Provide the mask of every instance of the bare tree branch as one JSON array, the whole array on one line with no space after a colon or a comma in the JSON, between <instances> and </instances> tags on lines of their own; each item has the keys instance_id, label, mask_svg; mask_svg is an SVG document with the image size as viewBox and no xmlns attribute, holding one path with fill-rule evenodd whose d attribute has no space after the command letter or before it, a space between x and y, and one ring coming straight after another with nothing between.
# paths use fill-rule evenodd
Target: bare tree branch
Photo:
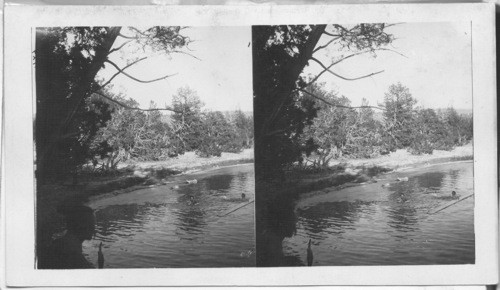
<instances>
[{"instance_id":1,"label":"bare tree branch","mask_svg":"<svg viewBox=\"0 0 500 290\"><path fill-rule=\"evenodd\" d=\"M397 54L406 58L408 58L407 56L394 50L385 48L379 48L375 50L372 52L379 51L389 51Z\"/></svg>"},{"instance_id":2,"label":"bare tree branch","mask_svg":"<svg viewBox=\"0 0 500 290\"><path fill-rule=\"evenodd\" d=\"M126 39L136 40L138 38L136 37L128 36L124 35L121 33L119 33L118 36Z\"/></svg>"},{"instance_id":3,"label":"bare tree branch","mask_svg":"<svg viewBox=\"0 0 500 290\"><path fill-rule=\"evenodd\" d=\"M300 89L298 90L308 95L325 103L331 106L336 107L350 109L366 108L370 108L382 110L385 110L385 108L374 106L346 106L342 105L334 104L331 102L313 94L304 89Z\"/></svg>"},{"instance_id":4,"label":"bare tree branch","mask_svg":"<svg viewBox=\"0 0 500 290\"><path fill-rule=\"evenodd\" d=\"M322 66L324 70L339 78L349 81L352 81L361 79L373 76L374 75L384 72L384 70L376 72L366 75L354 78L350 78L344 77L335 73L328 68L322 63L318 60L315 58L313 57L310 59L316 62L321 66Z\"/></svg>"},{"instance_id":5,"label":"bare tree branch","mask_svg":"<svg viewBox=\"0 0 500 290\"><path fill-rule=\"evenodd\" d=\"M106 62L107 62L114 66L118 71L131 79L141 83L150 83L162 80L172 76L178 75L177 74L167 75L156 79L150 80L141 80L134 77L123 71L123 69L118 67L115 63L109 60L106 60Z\"/></svg>"},{"instance_id":6,"label":"bare tree branch","mask_svg":"<svg viewBox=\"0 0 500 290\"><path fill-rule=\"evenodd\" d=\"M392 27L390 26L395 26L400 24L404 24L404 22L401 22L397 23L393 23L385 25L385 28Z\"/></svg>"},{"instance_id":7,"label":"bare tree branch","mask_svg":"<svg viewBox=\"0 0 500 290\"><path fill-rule=\"evenodd\" d=\"M123 43L123 44L116 48L112 49L108 52L108 55L114 52L119 50L132 41L134 40L131 40L133 39L129 40Z\"/></svg>"},{"instance_id":8,"label":"bare tree branch","mask_svg":"<svg viewBox=\"0 0 500 290\"><path fill-rule=\"evenodd\" d=\"M92 92L112 102L117 104L122 107L130 110L149 111L161 111L163 110L170 111L183 114L183 112L175 110L174 109L169 107L163 108L155 108L145 109L134 107L129 106L121 102L103 94L103 93L96 91L97 92Z\"/></svg>"},{"instance_id":9,"label":"bare tree branch","mask_svg":"<svg viewBox=\"0 0 500 290\"><path fill-rule=\"evenodd\" d=\"M130 29L136 32L141 35L146 36L148 36L143 32L142 32L138 29L134 27L127 27Z\"/></svg>"},{"instance_id":10,"label":"bare tree branch","mask_svg":"<svg viewBox=\"0 0 500 290\"><path fill-rule=\"evenodd\" d=\"M358 55L367 53L371 52L375 52L370 50L365 50L367 51L363 51L349 55L338 60L334 62L327 67L324 67L324 70L322 71L315 77L307 83L305 87L309 86L310 85L319 79L320 76L326 72L332 67L345 60ZM389 51L400 55L406 58L408 58L408 57L394 50L390 49L383 48L379 48L374 51Z\"/></svg>"},{"instance_id":11,"label":"bare tree branch","mask_svg":"<svg viewBox=\"0 0 500 290\"><path fill-rule=\"evenodd\" d=\"M192 57L198 60L202 61L201 59L197 57L190 53L182 51L174 50L169 52L175 53L184 54ZM192 51L194 50L192 50L188 48L188 50ZM187 48L187 45L186 46Z\"/></svg>"},{"instance_id":12,"label":"bare tree branch","mask_svg":"<svg viewBox=\"0 0 500 290\"><path fill-rule=\"evenodd\" d=\"M350 33L353 28L352 28L349 30L342 26L338 24L333 24L332 26L343 31L343 32L347 34Z\"/></svg>"},{"instance_id":13,"label":"bare tree branch","mask_svg":"<svg viewBox=\"0 0 500 290\"><path fill-rule=\"evenodd\" d=\"M316 81L320 76L326 72L332 67L337 64L347 59L355 56L361 54L369 52L367 51L362 51L364 52L360 52L349 55L338 60L334 62L327 67L322 71L315 77L310 81L307 83L305 87L309 86L310 85Z\"/></svg>"},{"instance_id":14,"label":"bare tree branch","mask_svg":"<svg viewBox=\"0 0 500 290\"><path fill-rule=\"evenodd\" d=\"M320 46L313 51L313 53L321 49L325 48L335 41L341 38L343 36L341 35L333 34L326 31L325 30L324 34L334 37L334 38L329 41L324 45L322 46ZM340 26L346 33L350 33L353 29L352 27L350 30L346 30L344 27Z\"/></svg>"},{"instance_id":15,"label":"bare tree branch","mask_svg":"<svg viewBox=\"0 0 500 290\"><path fill-rule=\"evenodd\" d=\"M339 37L341 36L333 38L324 45L317 47L313 52L313 53L318 51L319 50L327 47L333 42L341 38ZM326 32L325 33L326 35Z\"/></svg>"},{"instance_id":16,"label":"bare tree branch","mask_svg":"<svg viewBox=\"0 0 500 290\"><path fill-rule=\"evenodd\" d=\"M324 31L324 35L325 34L329 36L335 37L339 37L342 35L333 34L326 31Z\"/></svg>"},{"instance_id":17,"label":"bare tree branch","mask_svg":"<svg viewBox=\"0 0 500 290\"><path fill-rule=\"evenodd\" d=\"M113 75L108 81L101 85L99 86L100 87L96 90L104 88L107 85L117 76L123 72L119 71ZM133 62L122 68L122 71L141 61L147 59L147 57L143 57Z\"/></svg>"}]
</instances>

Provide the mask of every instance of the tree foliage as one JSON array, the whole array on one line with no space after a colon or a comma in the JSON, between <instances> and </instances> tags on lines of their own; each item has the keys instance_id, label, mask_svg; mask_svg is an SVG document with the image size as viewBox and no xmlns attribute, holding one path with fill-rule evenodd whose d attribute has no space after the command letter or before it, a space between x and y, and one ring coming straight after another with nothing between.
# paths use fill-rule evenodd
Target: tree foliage
<instances>
[{"instance_id":1,"label":"tree foliage","mask_svg":"<svg viewBox=\"0 0 500 290\"><path fill-rule=\"evenodd\" d=\"M363 99L361 106L356 109L350 106L350 101L344 97L339 97L335 92L327 92L324 88L324 84L314 84L308 87L305 97L311 97L318 109L318 115L304 131L303 140L312 140L315 154L307 162L316 167L327 167L330 160L339 158L343 156L350 158L370 158L382 154L388 153L388 150L406 149L413 154L431 154L435 150L450 150L457 146L463 145L472 140L472 116L458 114L456 110L452 108L437 112L433 109L416 107L417 102L411 95L408 88L398 83L390 86L384 100L382 118L376 118L374 110L370 107L367 100Z\"/></svg>"},{"instance_id":2,"label":"tree foliage","mask_svg":"<svg viewBox=\"0 0 500 290\"><path fill-rule=\"evenodd\" d=\"M275 175L274 170L278 169L283 163L295 161L300 154L300 143L297 137L301 134L305 126L314 118L316 113L311 102L302 105L298 102L298 93L293 91L298 87L305 87L305 82L299 76L311 56L314 48L325 28L324 26L253 26L252 30L253 44L253 67L254 103L255 133L256 141L255 150L256 172L261 172L265 175Z\"/></svg>"},{"instance_id":3,"label":"tree foliage","mask_svg":"<svg viewBox=\"0 0 500 290\"><path fill-rule=\"evenodd\" d=\"M375 119L373 110L369 106L368 100L364 99L360 110L350 108L351 104L350 100L343 96L339 97L336 93L328 92L324 89L324 83L310 85L307 90L316 96L320 97L329 102L326 103L317 99L312 99L315 103L318 109L318 116L314 119L312 124L305 129L304 134L304 140L312 140L314 143L314 157L311 161L315 167L327 167L331 159L336 159L345 155L354 158L360 157L367 158L371 157L379 153L382 141L380 128L382 124Z\"/></svg>"},{"instance_id":4,"label":"tree foliage","mask_svg":"<svg viewBox=\"0 0 500 290\"><path fill-rule=\"evenodd\" d=\"M274 246L280 248L281 239L294 233L295 223L292 218L293 214L293 201L284 194L274 198L270 197L269 187L264 180L283 180L284 169L295 162L301 160L303 152L309 153L315 149L312 139L304 140L303 134L306 127L312 125L318 111L314 100L304 97L307 87L320 78L325 72L345 80L354 80L376 74L352 78L345 77L335 72L335 65L347 59L363 53L374 52L392 42L393 37L385 32L386 24L359 24L350 27L338 25L308 25L252 26L254 113L255 137L256 201L259 206L257 225L257 265L274 265ZM333 59L331 64L324 64L314 57L314 53L336 43L339 47L339 56ZM321 73L310 78L303 73L304 68L314 63L323 69ZM327 39L324 43L318 44L323 35Z\"/></svg>"},{"instance_id":5,"label":"tree foliage","mask_svg":"<svg viewBox=\"0 0 500 290\"><path fill-rule=\"evenodd\" d=\"M132 99L127 100L120 96L107 92L107 98L111 100L112 111L111 118L100 130L93 143L93 147L108 148L93 157L103 170L115 169L119 162L128 160L147 161L163 160L183 154L187 151L194 151L201 157L220 156L222 152L239 152L244 148L248 148L252 146L253 119L240 110L226 113L215 111L203 110L204 106L196 92L187 87L178 90L177 94L173 97L171 107L175 109L174 113L166 114L155 109L157 104L151 103L148 111L127 109L131 107L137 107L138 103ZM126 106L116 105L117 102Z\"/></svg>"},{"instance_id":6,"label":"tree foliage","mask_svg":"<svg viewBox=\"0 0 500 290\"><path fill-rule=\"evenodd\" d=\"M150 82L155 80L147 81L141 80L129 74L125 70L146 58L131 60L126 67L119 67L110 59L110 55L133 42L156 51L164 53L178 52L190 42L189 38L182 36L180 27L153 27L143 31L133 28L128 28L128 35L122 35L120 27L60 27L56 28L37 28L36 33L35 61L36 71L36 90L37 102L35 126L35 135L37 166L37 177L42 184L46 179L68 172L67 168L59 164L67 164L67 159L79 152L77 157L72 157L72 171L76 171L82 164L92 158L92 153L88 149L89 141L83 142L81 137L75 136L87 135L86 139L92 139L99 126L103 125L109 116L109 112L100 111L96 113L95 108L89 105L89 99L94 95L105 95L105 89L116 76L122 74L139 82ZM118 72L105 82L98 82L95 77L99 71L106 63L114 67ZM119 47L112 48L118 36L126 40ZM90 116L93 112L99 116L98 120ZM95 124L81 125L93 119ZM82 128L86 128L91 131L81 133ZM93 100L94 105L104 101Z\"/></svg>"},{"instance_id":7,"label":"tree foliage","mask_svg":"<svg viewBox=\"0 0 500 290\"><path fill-rule=\"evenodd\" d=\"M197 150L200 146L202 142L201 134L203 130L202 109L204 105L201 101L197 93L188 87L185 87L178 89L177 94L173 96L172 106L175 111L172 117L177 133L180 137L186 150L191 151Z\"/></svg>"},{"instance_id":8,"label":"tree foliage","mask_svg":"<svg viewBox=\"0 0 500 290\"><path fill-rule=\"evenodd\" d=\"M334 66L347 59L363 53L374 53L378 50L389 50L384 47L392 42L394 38L389 34L385 32L386 24L360 24L349 27L335 24L335 25L258 26L252 27L253 47L253 65L255 128L256 146L255 155L257 171L262 178L279 174L284 165L292 163L301 158L302 152L310 150L311 146L304 146L301 136L305 127L312 124L312 120L316 117L317 109L311 99L303 97L305 89L319 78L323 73L331 73L340 79L353 80L376 74L352 78L343 77L333 71ZM331 45L338 45L339 51L351 54L341 55L333 60L331 64L326 65L314 57L314 53ZM309 79L303 75L303 69L312 62L324 68L321 73ZM318 45L319 41L322 36L328 37L324 44Z\"/></svg>"},{"instance_id":9,"label":"tree foliage","mask_svg":"<svg viewBox=\"0 0 500 290\"><path fill-rule=\"evenodd\" d=\"M383 112L386 137L386 144L390 151L407 147L410 145L412 140L411 135L411 125L413 121L414 107L416 103L416 99L413 98L408 88L399 83L390 86L384 97L384 114Z\"/></svg>"},{"instance_id":10,"label":"tree foliage","mask_svg":"<svg viewBox=\"0 0 500 290\"><path fill-rule=\"evenodd\" d=\"M37 177L42 181L48 176L59 176L75 170L77 165L82 163L87 157L89 140L95 135L97 130L110 116L104 105L96 105L100 108L97 112L95 104L100 101L90 101L83 96L95 86L93 79L99 68L96 62L102 63L103 51L110 48L117 35L116 30L96 27L92 28L53 28L37 29L36 49L35 54L37 104L35 126L35 140L37 151Z\"/></svg>"},{"instance_id":11,"label":"tree foliage","mask_svg":"<svg viewBox=\"0 0 500 290\"><path fill-rule=\"evenodd\" d=\"M229 117L234 125L237 132L238 139L234 141L240 144L245 148L250 148L253 146L254 130L254 126L253 115L246 115L242 110L238 110L234 112L233 116L229 116Z\"/></svg>"},{"instance_id":12,"label":"tree foliage","mask_svg":"<svg viewBox=\"0 0 500 290\"><path fill-rule=\"evenodd\" d=\"M319 166L328 166L329 161L333 158L340 157L345 150L348 140L349 129L354 121L354 115L350 111L343 108L335 107L318 100L310 97L306 95L305 98L309 98L313 102L318 110L317 116L311 125L307 126L303 134L305 142L311 139L315 146L315 152L318 158L314 161ZM338 96L334 93L325 91L322 84L314 84L306 88L309 92L318 96L332 104L344 106L349 106L350 102L347 98Z\"/></svg>"}]
</instances>

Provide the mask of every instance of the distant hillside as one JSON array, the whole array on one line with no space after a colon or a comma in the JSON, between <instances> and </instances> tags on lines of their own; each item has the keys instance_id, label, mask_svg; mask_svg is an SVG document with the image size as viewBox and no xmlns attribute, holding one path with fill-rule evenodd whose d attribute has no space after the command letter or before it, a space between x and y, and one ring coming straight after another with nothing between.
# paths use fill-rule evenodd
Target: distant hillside
<instances>
[{"instance_id":1,"label":"distant hillside","mask_svg":"<svg viewBox=\"0 0 500 290\"><path fill-rule=\"evenodd\" d=\"M219 111L225 115L229 114L233 114L235 112L239 110L226 110L224 111ZM244 116L250 117L248 116L253 116L253 111L241 111L246 115Z\"/></svg>"},{"instance_id":2,"label":"distant hillside","mask_svg":"<svg viewBox=\"0 0 500 290\"><path fill-rule=\"evenodd\" d=\"M172 113L170 112L164 113L166 112L162 112L162 116L161 118L162 122L169 124L171 124L172 120ZM225 111L220 111L223 115L227 117L227 116L231 115L237 111L238 110L231 110L233 111L227 110ZM253 117L253 112L251 111L242 111L245 115L247 117Z\"/></svg>"},{"instance_id":3,"label":"distant hillside","mask_svg":"<svg viewBox=\"0 0 500 290\"><path fill-rule=\"evenodd\" d=\"M378 121L383 122L384 118L383 116L383 112L379 110L374 110L374 119ZM459 115L469 115L473 113L473 110L471 109L455 109ZM433 109L437 112L446 110L447 109L440 108L438 109Z\"/></svg>"},{"instance_id":4,"label":"distant hillside","mask_svg":"<svg viewBox=\"0 0 500 290\"><path fill-rule=\"evenodd\" d=\"M455 110L458 114L463 115L468 115L473 113L472 107L471 109L463 109L455 108ZM439 108L437 109L433 109L437 112L446 110L448 108Z\"/></svg>"},{"instance_id":5,"label":"distant hillside","mask_svg":"<svg viewBox=\"0 0 500 290\"><path fill-rule=\"evenodd\" d=\"M463 114L472 114L473 112L473 110L471 109L454 109L458 112L456 113Z\"/></svg>"}]
</instances>

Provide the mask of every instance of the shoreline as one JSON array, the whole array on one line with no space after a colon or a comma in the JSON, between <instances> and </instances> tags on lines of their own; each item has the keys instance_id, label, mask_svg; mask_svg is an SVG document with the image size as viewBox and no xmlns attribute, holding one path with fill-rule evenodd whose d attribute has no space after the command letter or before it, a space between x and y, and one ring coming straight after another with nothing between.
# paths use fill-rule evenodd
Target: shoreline
<instances>
[{"instance_id":1,"label":"shoreline","mask_svg":"<svg viewBox=\"0 0 500 290\"><path fill-rule=\"evenodd\" d=\"M472 144L468 144L449 151L443 151L437 150L432 154L416 155L412 155L403 149L395 151L390 154L369 159L339 159L330 163L329 169L322 169L315 172L311 172L294 169L289 170L285 181L278 190L279 192L275 194L270 194L269 199L283 194L295 196L294 200L299 200L310 192L321 190L331 187L339 187L339 189L371 183L376 183L378 175L382 174L403 172L435 165L473 160L473 149Z\"/></svg>"},{"instance_id":2,"label":"shoreline","mask_svg":"<svg viewBox=\"0 0 500 290\"><path fill-rule=\"evenodd\" d=\"M76 185L54 183L42 185L37 188L37 200L44 203L48 202L51 205L68 203L69 204L82 204L88 202L90 198L105 195L116 195L142 189L162 185L173 184L182 184L185 182L178 180L187 175L208 173L215 170L233 167L253 163L253 158L246 158L226 160L215 160L211 157L205 164L192 166L184 165L185 171L180 171L167 167L161 162L157 162L153 165L146 165L139 163L136 165L140 170L127 169L110 176L96 177L94 181L91 176L85 176L86 181Z\"/></svg>"},{"instance_id":3,"label":"shoreline","mask_svg":"<svg viewBox=\"0 0 500 290\"><path fill-rule=\"evenodd\" d=\"M63 230L65 226L62 217L56 210L59 205L66 204L84 204L95 198L103 198L128 193L141 189L178 182L182 184L181 177L191 174L198 174L228 167L253 163L253 149L247 149L238 154L232 153L223 153L221 157L202 158L194 156L194 152L166 162L137 162L133 168L124 166L116 173L103 176L88 174L80 176L81 183L76 185L60 182L55 182L36 186L35 199L36 206L35 211L37 244L40 250L51 243L52 235ZM181 166L185 171L176 171Z\"/></svg>"},{"instance_id":4,"label":"shoreline","mask_svg":"<svg viewBox=\"0 0 500 290\"><path fill-rule=\"evenodd\" d=\"M473 149L471 144L448 151L434 152L437 154L414 156L405 151L399 150L388 155L366 160L355 159L351 160L336 160L335 164L328 169L318 170L302 170L292 167L283 181L257 181L256 186L260 190L258 199L260 206L255 208L256 224L256 234L257 244L262 245L257 258L258 263L273 266L279 266L286 262L283 253L283 240L287 237L293 236L296 231L296 209L300 202L317 194L321 194L328 188L336 187L331 190L360 186L371 183L378 183L376 177L382 174L401 173L428 166L469 160L473 160Z\"/></svg>"},{"instance_id":5,"label":"shoreline","mask_svg":"<svg viewBox=\"0 0 500 290\"><path fill-rule=\"evenodd\" d=\"M115 173L110 173L103 176L96 176L92 174L82 174L80 178L82 182L76 185L71 185L66 183L60 184L53 183L40 186L38 189L42 192L39 197L44 198L48 196L47 191L52 190L59 190L64 188L70 193L67 202L74 203L81 203L86 201L90 197L113 193L114 195L124 192L129 192L158 185L173 184L183 176L193 174L198 174L228 167L246 164L253 163L253 149L246 149L239 153L224 153L219 157L214 157L204 158L196 156L194 152L186 152L184 155L164 161L142 162L131 162L122 164Z\"/></svg>"}]
</instances>

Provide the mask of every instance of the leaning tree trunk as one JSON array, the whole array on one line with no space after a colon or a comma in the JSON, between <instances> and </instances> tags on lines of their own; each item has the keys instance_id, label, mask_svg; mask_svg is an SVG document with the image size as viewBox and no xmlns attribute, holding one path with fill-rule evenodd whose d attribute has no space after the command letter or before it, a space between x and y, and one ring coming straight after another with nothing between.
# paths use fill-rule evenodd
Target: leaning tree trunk
<instances>
[{"instance_id":1,"label":"leaning tree trunk","mask_svg":"<svg viewBox=\"0 0 500 290\"><path fill-rule=\"evenodd\" d=\"M269 72L277 67L270 65L273 61L273 55L266 51L267 42L275 32L274 27L266 26L256 26L252 27L253 50L254 125L255 131L254 141L255 153L256 181L256 210L257 266L276 266L282 264L282 242L285 237L293 234L295 227L293 201L289 198L282 199L283 195L276 192L277 189L266 183L266 176L271 172L281 171L282 164L275 163L272 148L276 144L273 138L283 138L283 134L279 137L273 133L284 130L276 121L287 103L292 99L297 80L313 54L314 49L325 29L325 24L313 27L307 40L301 48L298 56L277 71ZM278 76L278 80L274 82L269 79Z\"/></svg>"},{"instance_id":2,"label":"leaning tree trunk","mask_svg":"<svg viewBox=\"0 0 500 290\"><path fill-rule=\"evenodd\" d=\"M58 153L58 148L62 142L72 132L68 132L69 126L79 108L84 102L85 98L90 95L95 78L108 56L110 50L120 32L121 27L110 27L102 44L95 48L95 55L89 68L75 89L71 89L71 97L66 99L65 110L61 118L59 112L49 113L51 112L37 112L35 129L42 127L36 125L45 122L51 122L55 125L49 129L51 130L42 134L36 131L36 152L37 178L39 182L43 183L52 167L58 165L49 163L53 156ZM56 93L50 84L55 81L50 79L50 70L61 68L54 67L50 60L50 56L52 47L43 41L43 35L41 31L37 31L35 48L36 82L36 87L37 101L44 95L48 95ZM50 105L43 107L50 110ZM44 116L42 119L38 116Z\"/></svg>"},{"instance_id":3,"label":"leaning tree trunk","mask_svg":"<svg viewBox=\"0 0 500 290\"><path fill-rule=\"evenodd\" d=\"M325 30L326 25L318 25L313 27L306 41L302 46L298 55L282 67L278 67L279 71L269 73L269 66L265 65L274 61L273 55L267 52L265 48L269 39L275 32L273 27L267 26L255 26L252 28L253 46L253 77L254 81L253 85L254 91L254 129L255 159L256 165L261 169L257 170L267 175L272 173L268 169L277 169L274 167L282 165L275 163L273 158L274 153L268 150L273 140L283 129L277 121L287 103L291 101L293 92L296 88L296 83L305 66L307 65L321 36ZM278 75L279 79L270 86L269 81L266 77L273 77Z\"/></svg>"}]
</instances>

